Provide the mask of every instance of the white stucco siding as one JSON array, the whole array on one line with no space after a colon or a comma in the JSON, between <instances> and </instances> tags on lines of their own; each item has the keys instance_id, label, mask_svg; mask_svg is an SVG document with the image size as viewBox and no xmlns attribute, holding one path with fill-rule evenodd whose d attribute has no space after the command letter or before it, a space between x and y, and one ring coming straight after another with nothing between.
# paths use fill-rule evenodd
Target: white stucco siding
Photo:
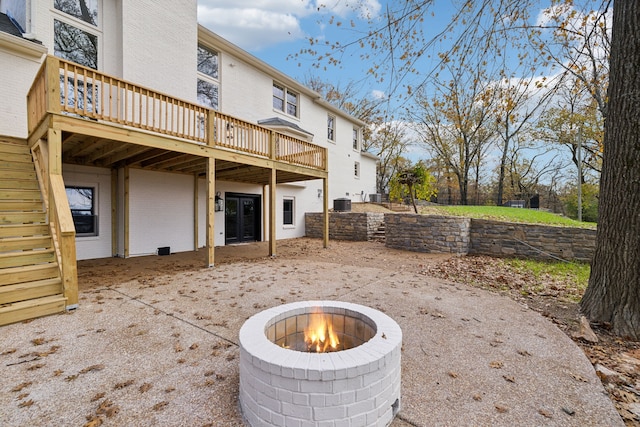
<instances>
[{"instance_id":1,"label":"white stucco siding","mask_svg":"<svg viewBox=\"0 0 640 427\"><path fill-rule=\"evenodd\" d=\"M130 169L129 182L129 256L152 254L156 253L158 248L169 246L172 252L190 251L194 249L194 176Z\"/></svg>"},{"instance_id":2,"label":"white stucco siding","mask_svg":"<svg viewBox=\"0 0 640 427\"><path fill-rule=\"evenodd\" d=\"M197 30L197 3L192 0L175 0L166 5L162 5L152 0L122 0L121 18L122 46L122 78L176 97L192 101L196 100Z\"/></svg>"},{"instance_id":3,"label":"white stucco siding","mask_svg":"<svg viewBox=\"0 0 640 427\"><path fill-rule=\"evenodd\" d=\"M90 187L95 189L96 200L94 201L98 220L98 236L76 237L76 251L78 260L111 257L112 255L112 228L111 205L111 173L110 169L63 164L63 176L66 186L71 186Z\"/></svg>"}]
</instances>

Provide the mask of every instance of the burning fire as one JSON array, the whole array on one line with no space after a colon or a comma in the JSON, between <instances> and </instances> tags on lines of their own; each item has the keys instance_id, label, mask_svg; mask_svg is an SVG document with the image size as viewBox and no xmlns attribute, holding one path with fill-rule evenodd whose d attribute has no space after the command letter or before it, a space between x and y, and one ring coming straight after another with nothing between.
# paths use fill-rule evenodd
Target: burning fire
<instances>
[{"instance_id":1,"label":"burning fire","mask_svg":"<svg viewBox=\"0 0 640 427\"><path fill-rule=\"evenodd\" d=\"M325 314L320 311L310 314L308 326L304 330L304 335L309 351L314 351L317 353L335 351L340 343L337 335L334 331L330 316Z\"/></svg>"}]
</instances>

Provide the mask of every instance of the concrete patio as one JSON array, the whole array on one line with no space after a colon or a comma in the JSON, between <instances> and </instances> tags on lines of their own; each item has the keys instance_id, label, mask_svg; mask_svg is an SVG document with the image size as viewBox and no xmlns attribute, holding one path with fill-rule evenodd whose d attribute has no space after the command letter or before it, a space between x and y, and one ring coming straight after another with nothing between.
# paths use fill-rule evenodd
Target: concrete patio
<instances>
[{"instance_id":1,"label":"concrete patio","mask_svg":"<svg viewBox=\"0 0 640 427\"><path fill-rule=\"evenodd\" d=\"M265 308L288 302L308 300L339 300L373 307L393 318L403 330L401 411L391 426L503 426L526 425L609 426L624 425L585 355L569 338L545 318L503 296L425 276L420 267L439 259L433 256L390 250L377 243L331 242L330 249L317 249L319 241L305 239L295 243L279 243L281 251L276 259L262 256L263 245L219 249L219 262L214 269L201 269L197 254L181 254L164 257L103 260L80 263L80 308L71 313L0 327L0 425L211 426L244 425L238 405L238 331L246 319Z\"/></svg>"}]
</instances>

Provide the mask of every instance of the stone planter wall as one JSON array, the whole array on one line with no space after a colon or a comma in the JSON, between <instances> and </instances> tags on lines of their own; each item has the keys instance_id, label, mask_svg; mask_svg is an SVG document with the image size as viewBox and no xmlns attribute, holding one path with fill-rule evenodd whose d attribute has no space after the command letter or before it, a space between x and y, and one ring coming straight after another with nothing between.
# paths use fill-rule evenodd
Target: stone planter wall
<instances>
[{"instance_id":1,"label":"stone planter wall","mask_svg":"<svg viewBox=\"0 0 640 427\"><path fill-rule=\"evenodd\" d=\"M467 254L497 256L507 256L538 259L559 259L590 262L595 248L596 230L590 229L524 224L467 218L429 215L366 213L340 212L330 212L329 237L335 240L365 241L370 239L379 226L384 222L386 226L386 247L417 252ZM322 213L306 213L306 233L307 237L322 238Z\"/></svg>"},{"instance_id":2,"label":"stone planter wall","mask_svg":"<svg viewBox=\"0 0 640 427\"><path fill-rule=\"evenodd\" d=\"M468 254L470 246L470 218L425 215L403 214L385 214L386 236L386 246L393 248L419 252Z\"/></svg>"},{"instance_id":3,"label":"stone planter wall","mask_svg":"<svg viewBox=\"0 0 640 427\"><path fill-rule=\"evenodd\" d=\"M512 256L525 258L542 259L560 258L566 260L574 260L586 262L590 262L595 249L596 230L579 228L536 225L503 222L488 220L473 219L471 223L471 247L469 253L496 256Z\"/></svg>"},{"instance_id":4,"label":"stone planter wall","mask_svg":"<svg viewBox=\"0 0 640 427\"><path fill-rule=\"evenodd\" d=\"M384 221L384 213L366 213L344 212L329 212L329 238L335 240L366 241L370 239L373 234ZM307 237L318 238L323 238L323 213L305 213L305 228Z\"/></svg>"}]
</instances>

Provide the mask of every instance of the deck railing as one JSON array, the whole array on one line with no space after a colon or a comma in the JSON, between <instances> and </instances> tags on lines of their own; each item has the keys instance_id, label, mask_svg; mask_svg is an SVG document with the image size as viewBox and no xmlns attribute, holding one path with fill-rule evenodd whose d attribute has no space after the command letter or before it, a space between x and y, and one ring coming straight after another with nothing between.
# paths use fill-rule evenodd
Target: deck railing
<instances>
[{"instance_id":1,"label":"deck railing","mask_svg":"<svg viewBox=\"0 0 640 427\"><path fill-rule=\"evenodd\" d=\"M27 96L29 134L35 130L48 113L72 115L145 130L186 140L192 143L205 144L321 170L327 170L326 148L297 139L190 102L184 101L59 58L48 56L39 70ZM276 149L271 143L273 137L276 141Z\"/></svg>"}]
</instances>

